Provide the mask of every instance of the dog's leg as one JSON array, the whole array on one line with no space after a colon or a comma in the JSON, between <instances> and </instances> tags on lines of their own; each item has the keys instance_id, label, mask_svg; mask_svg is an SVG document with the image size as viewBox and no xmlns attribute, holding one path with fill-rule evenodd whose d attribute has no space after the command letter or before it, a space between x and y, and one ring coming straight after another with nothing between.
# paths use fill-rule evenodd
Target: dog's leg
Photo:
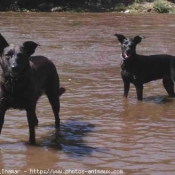
<instances>
[{"instance_id":1,"label":"dog's leg","mask_svg":"<svg viewBox=\"0 0 175 175\"><path fill-rule=\"evenodd\" d=\"M60 106L59 97L55 98L54 96L54 98L48 95L48 98L50 103L52 107L53 112L55 117L55 127L59 132L60 128L60 117L59 119Z\"/></svg>"},{"instance_id":2,"label":"dog's leg","mask_svg":"<svg viewBox=\"0 0 175 175\"><path fill-rule=\"evenodd\" d=\"M33 115L34 119L34 122L35 126L38 126L38 119L36 115L36 112L35 112L34 113L34 117ZM36 110L36 105L35 106L34 111L37 111Z\"/></svg>"},{"instance_id":3,"label":"dog's leg","mask_svg":"<svg viewBox=\"0 0 175 175\"><path fill-rule=\"evenodd\" d=\"M128 96L130 85L130 83L128 82L124 82L124 97L127 98Z\"/></svg>"},{"instance_id":4,"label":"dog's leg","mask_svg":"<svg viewBox=\"0 0 175 175\"><path fill-rule=\"evenodd\" d=\"M169 96L174 97L175 96L174 89L174 84L170 76L168 75L166 76L164 76L163 79L163 85L169 95Z\"/></svg>"},{"instance_id":5,"label":"dog's leg","mask_svg":"<svg viewBox=\"0 0 175 175\"><path fill-rule=\"evenodd\" d=\"M46 94L52 107L53 112L55 117L55 127L58 131L60 128L60 121L59 114L60 108L59 93L59 87L58 89L53 86L51 86L46 89Z\"/></svg>"},{"instance_id":6,"label":"dog's leg","mask_svg":"<svg viewBox=\"0 0 175 175\"><path fill-rule=\"evenodd\" d=\"M129 91L130 86L130 82L126 80L123 80L124 84L124 97L127 98Z\"/></svg>"},{"instance_id":7,"label":"dog's leg","mask_svg":"<svg viewBox=\"0 0 175 175\"><path fill-rule=\"evenodd\" d=\"M0 108L0 135L1 133L4 122L4 118L6 110L5 111L1 105Z\"/></svg>"},{"instance_id":8,"label":"dog's leg","mask_svg":"<svg viewBox=\"0 0 175 175\"><path fill-rule=\"evenodd\" d=\"M137 98L138 100L142 100L143 98L143 84L137 83L135 84L134 84L136 88Z\"/></svg>"},{"instance_id":9,"label":"dog's leg","mask_svg":"<svg viewBox=\"0 0 175 175\"><path fill-rule=\"evenodd\" d=\"M173 85L172 86L173 90L170 91L173 91L174 94L174 90L175 78L175 58L173 57L172 56L170 67L170 77L172 81ZM172 95L175 96L175 94Z\"/></svg>"},{"instance_id":10,"label":"dog's leg","mask_svg":"<svg viewBox=\"0 0 175 175\"><path fill-rule=\"evenodd\" d=\"M35 112L35 119L34 120L35 126L38 126L38 120Z\"/></svg>"},{"instance_id":11,"label":"dog's leg","mask_svg":"<svg viewBox=\"0 0 175 175\"><path fill-rule=\"evenodd\" d=\"M29 141L31 144L35 144L36 143L35 136L35 119L36 113L35 115L35 110L28 109L26 110L27 112L27 116L29 128Z\"/></svg>"}]
</instances>

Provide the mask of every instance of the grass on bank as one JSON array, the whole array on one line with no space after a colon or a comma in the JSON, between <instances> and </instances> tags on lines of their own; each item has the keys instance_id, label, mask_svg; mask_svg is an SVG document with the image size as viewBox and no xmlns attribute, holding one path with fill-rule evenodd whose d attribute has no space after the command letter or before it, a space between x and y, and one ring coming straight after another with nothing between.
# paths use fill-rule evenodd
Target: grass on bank
<instances>
[{"instance_id":1,"label":"grass on bank","mask_svg":"<svg viewBox=\"0 0 175 175\"><path fill-rule=\"evenodd\" d=\"M153 7L154 7L154 10L159 13L174 13L175 11L175 10L170 4L169 5L167 1L163 0L156 0Z\"/></svg>"},{"instance_id":2,"label":"grass on bank","mask_svg":"<svg viewBox=\"0 0 175 175\"><path fill-rule=\"evenodd\" d=\"M123 4L122 3L118 4L117 5L114 10L114 11L118 11L119 12L127 10L127 9L130 10L131 13L142 12L149 12L166 13L175 13L175 4L167 1L165 0L155 0L151 2L147 2L147 0L135 0L133 4L129 6L126 6Z\"/></svg>"},{"instance_id":3,"label":"grass on bank","mask_svg":"<svg viewBox=\"0 0 175 175\"><path fill-rule=\"evenodd\" d=\"M99 1L88 0L81 4L76 4L72 7L71 4L67 4L63 6L54 6L54 4L46 2L41 4L37 7L33 9L24 8L20 7L17 3L13 3L6 7L1 6L1 1L0 4L0 11L37 11L43 11L50 12L48 11L55 12L62 12L66 11L71 12L115 12L136 13L152 12L161 13L175 13L175 0L135 0L129 1L133 3L132 4L128 6L129 5L125 5L125 3L116 3L119 2L127 2L123 0L117 1L109 0L105 2L109 2L108 3L104 3L105 1L99 0Z\"/></svg>"}]
</instances>

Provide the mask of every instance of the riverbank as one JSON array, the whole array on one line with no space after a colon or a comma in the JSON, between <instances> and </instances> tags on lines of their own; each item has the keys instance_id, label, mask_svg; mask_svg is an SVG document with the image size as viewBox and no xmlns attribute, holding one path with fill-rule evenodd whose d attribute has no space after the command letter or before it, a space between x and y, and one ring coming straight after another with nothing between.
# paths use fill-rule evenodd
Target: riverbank
<instances>
[{"instance_id":1,"label":"riverbank","mask_svg":"<svg viewBox=\"0 0 175 175\"><path fill-rule=\"evenodd\" d=\"M128 6L128 9L124 9L126 10L123 12L128 13L128 12L131 13L175 13L175 3L169 2L170 1L160 0L156 0L151 2L135 3L131 4L133 5Z\"/></svg>"},{"instance_id":2,"label":"riverbank","mask_svg":"<svg viewBox=\"0 0 175 175\"><path fill-rule=\"evenodd\" d=\"M127 4L121 3L124 1L118 1L118 3L108 3L104 4L95 2L79 4L63 4L61 5L55 4L51 2L45 2L36 4L32 6L22 5L18 1L14 1L14 2L10 4L2 5L0 2L0 11L5 11L26 12L43 12L41 11L48 12L98 12L110 12L131 13L175 13L175 3L169 1L163 0L134 0Z\"/></svg>"}]
</instances>

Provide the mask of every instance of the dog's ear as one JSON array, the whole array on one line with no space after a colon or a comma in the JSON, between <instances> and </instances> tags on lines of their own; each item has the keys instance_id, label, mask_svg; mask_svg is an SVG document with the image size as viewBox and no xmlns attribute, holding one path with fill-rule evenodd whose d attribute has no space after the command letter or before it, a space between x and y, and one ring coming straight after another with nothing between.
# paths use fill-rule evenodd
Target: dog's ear
<instances>
[{"instance_id":1,"label":"dog's ear","mask_svg":"<svg viewBox=\"0 0 175 175\"><path fill-rule=\"evenodd\" d=\"M2 53L4 48L8 46L9 46L8 42L6 41L4 37L0 34L0 53Z\"/></svg>"},{"instance_id":2,"label":"dog's ear","mask_svg":"<svg viewBox=\"0 0 175 175\"><path fill-rule=\"evenodd\" d=\"M144 36L140 37L142 36L135 36L133 40L136 45L141 42L141 40L145 38Z\"/></svg>"},{"instance_id":3,"label":"dog's ear","mask_svg":"<svg viewBox=\"0 0 175 175\"><path fill-rule=\"evenodd\" d=\"M23 43L23 47L28 55L30 56L34 53L36 48L38 48L36 47L40 45L32 41L27 41Z\"/></svg>"},{"instance_id":4,"label":"dog's ear","mask_svg":"<svg viewBox=\"0 0 175 175\"><path fill-rule=\"evenodd\" d=\"M125 38L126 40L126 37L124 35L118 34L113 35L116 36L118 39L121 44Z\"/></svg>"}]
</instances>

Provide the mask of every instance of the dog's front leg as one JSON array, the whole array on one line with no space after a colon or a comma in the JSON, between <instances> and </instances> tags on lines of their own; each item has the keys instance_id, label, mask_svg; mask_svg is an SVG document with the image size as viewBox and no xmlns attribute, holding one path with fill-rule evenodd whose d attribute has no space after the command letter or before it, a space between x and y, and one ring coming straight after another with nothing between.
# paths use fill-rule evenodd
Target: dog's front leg
<instances>
[{"instance_id":1,"label":"dog's front leg","mask_svg":"<svg viewBox=\"0 0 175 175\"><path fill-rule=\"evenodd\" d=\"M29 129L29 141L31 144L35 144L36 143L35 136L35 117L36 115L34 110L29 109L25 110L27 111L27 117Z\"/></svg>"},{"instance_id":2,"label":"dog's front leg","mask_svg":"<svg viewBox=\"0 0 175 175\"><path fill-rule=\"evenodd\" d=\"M129 81L124 79L123 81L124 83L124 97L127 98L129 92L130 86L130 82Z\"/></svg>"},{"instance_id":3,"label":"dog's front leg","mask_svg":"<svg viewBox=\"0 0 175 175\"><path fill-rule=\"evenodd\" d=\"M4 122L4 118L5 114L6 111L4 107L0 105L0 135L1 133Z\"/></svg>"},{"instance_id":4,"label":"dog's front leg","mask_svg":"<svg viewBox=\"0 0 175 175\"><path fill-rule=\"evenodd\" d=\"M143 98L143 84L139 83L135 83L137 84L134 84L136 88L137 98L138 100L142 100Z\"/></svg>"}]
</instances>

